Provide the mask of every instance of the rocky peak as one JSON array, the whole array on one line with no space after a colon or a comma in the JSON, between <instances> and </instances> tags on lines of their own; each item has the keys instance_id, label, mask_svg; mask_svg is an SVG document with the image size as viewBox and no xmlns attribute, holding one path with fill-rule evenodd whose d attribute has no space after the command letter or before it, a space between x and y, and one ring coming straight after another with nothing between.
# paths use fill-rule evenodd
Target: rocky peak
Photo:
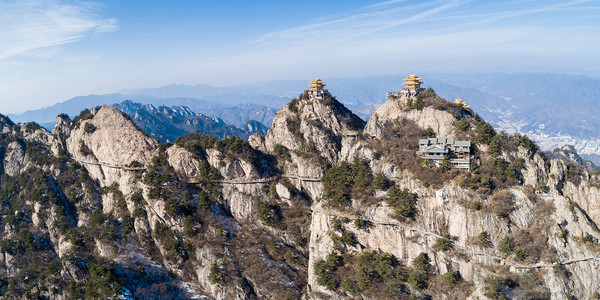
<instances>
[{"instance_id":1,"label":"rocky peak","mask_svg":"<svg viewBox=\"0 0 600 300\"><path fill-rule=\"evenodd\" d=\"M72 126L72 123L68 115L64 114L62 114L56 117L56 124L52 131L53 134L59 141L65 148L66 146L66 140L69 135L70 135Z\"/></svg>"},{"instance_id":2,"label":"rocky peak","mask_svg":"<svg viewBox=\"0 0 600 300\"><path fill-rule=\"evenodd\" d=\"M302 94L299 98L293 100L279 110L274 117L272 128L268 131L264 144L267 151L272 151L276 145L280 145L294 152L318 154L333 163L338 161L338 155L342 145L342 139L346 136L356 135L364 126L365 122L353 113L337 100L330 96L326 96L321 99Z\"/></svg>"},{"instance_id":3,"label":"rocky peak","mask_svg":"<svg viewBox=\"0 0 600 300\"><path fill-rule=\"evenodd\" d=\"M403 95L395 97L389 97L386 102L374 111L365 128L364 133L371 136L381 136L382 131L387 122L399 119L405 119L414 121L418 126L424 129L432 128L436 135L451 138L455 137L454 123L457 121L457 116L453 114L452 109L454 104L440 98L431 91L424 91L415 96L407 96Z\"/></svg>"},{"instance_id":4,"label":"rocky peak","mask_svg":"<svg viewBox=\"0 0 600 300\"><path fill-rule=\"evenodd\" d=\"M591 162L582 158L577 152L573 145L565 145L560 148L556 148L551 151L551 157L553 158L560 159L581 165L584 168L589 171L594 171L599 169Z\"/></svg>"},{"instance_id":5,"label":"rocky peak","mask_svg":"<svg viewBox=\"0 0 600 300\"><path fill-rule=\"evenodd\" d=\"M66 141L67 150L76 161L97 163L101 165L86 165L91 174L98 179L103 180L108 173L118 176L114 171L119 170L110 166L123 166L136 161L142 164L148 163L151 159L159 143L142 132L128 116L112 106L102 106L91 111L85 111L73 121L71 132ZM110 180L106 184L111 184Z\"/></svg>"},{"instance_id":6,"label":"rocky peak","mask_svg":"<svg viewBox=\"0 0 600 300\"><path fill-rule=\"evenodd\" d=\"M268 130L268 128L263 124L255 120L251 120L247 122L246 123L242 128L245 131L249 134L253 134L257 133L261 135L263 135L267 134Z\"/></svg>"},{"instance_id":7,"label":"rocky peak","mask_svg":"<svg viewBox=\"0 0 600 300\"><path fill-rule=\"evenodd\" d=\"M0 115L0 132L5 132L11 129L9 128L15 124L7 117L1 114Z\"/></svg>"}]
</instances>

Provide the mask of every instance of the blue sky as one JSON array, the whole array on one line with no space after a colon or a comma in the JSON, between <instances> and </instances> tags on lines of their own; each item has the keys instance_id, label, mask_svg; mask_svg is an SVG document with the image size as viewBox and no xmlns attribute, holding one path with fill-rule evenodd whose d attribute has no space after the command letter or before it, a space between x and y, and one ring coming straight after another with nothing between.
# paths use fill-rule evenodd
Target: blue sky
<instances>
[{"instance_id":1,"label":"blue sky","mask_svg":"<svg viewBox=\"0 0 600 300\"><path fill-rule=\"evenodd\" d=\"M136 1L0 0L0 113L16 113L53 104L80 95L111 93L125 88L152 87L176 83L195 84L230 85L276 79L304 79L398 73L478 71L483 72L550 72L600 75L600 1L402 1L232 1Z\"/></svg>"}]
</instances>

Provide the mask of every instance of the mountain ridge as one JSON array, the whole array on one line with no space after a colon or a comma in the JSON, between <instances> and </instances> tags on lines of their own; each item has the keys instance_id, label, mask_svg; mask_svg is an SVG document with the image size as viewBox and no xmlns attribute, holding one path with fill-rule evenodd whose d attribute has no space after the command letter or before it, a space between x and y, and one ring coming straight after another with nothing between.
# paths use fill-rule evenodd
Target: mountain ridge
<instances>
[{"instance_id":1,"label":"mountain ridge","mask_svg":"<svg viewBox=\"0 0 600 300\"><path fill-rule=\"evenodd\" d=\"M161 143L143 133L129 116L112 106L100 106L71 119L59 114L52 134L35 124L14 125L6 118L0 135L2 226L0 254L0 289L5 297L36 296L61 299L95 297L256 299L275 298L343 299L348 297L493 298L499 295L538 299L571 297L590 298L597 292L588 287L600 285L600 274L588 271L597 266L600 178L574 161L547 158L527 136L498 133L473 110L440 97L431 89L412 97L389 97L366 124L334 97L305 92L278 110L267 136L251 135L248 142L238 138L217 139L206 135L186 134L172 143ZM460 171L447 166L431 167L416 154L419 139L430 135L472 141L470 171ZM178 110L177 115L191 115L191 111Z\"/></svg>"}]
</instances>

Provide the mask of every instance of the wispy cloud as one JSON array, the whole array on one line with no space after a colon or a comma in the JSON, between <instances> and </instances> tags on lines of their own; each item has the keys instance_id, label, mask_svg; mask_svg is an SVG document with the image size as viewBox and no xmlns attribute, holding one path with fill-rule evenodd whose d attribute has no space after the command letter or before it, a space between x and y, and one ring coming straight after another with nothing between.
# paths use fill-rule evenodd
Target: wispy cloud
<instances>
[{"instance_id":1,"label":"wispy cloud","mask_svg":"<svg viewBox=\"0 0 600 300\"><path fill-rule=\"evenodd\" d=\"M1 0L0 5L0 59L6 59L34 50L78 41L86 36L104 32L117 30L117 20L113 18L105 18L99 14L102 5L92 2L70 2L55 0Z\"/></svg>"},{"instance_id":2,"label":"wispy cloud","mask_svg":"<svg viewBox=\"0 0 600 300\"><path fill-rule=\"evenodd\" d=\"M320 17L317 22L266 34L260 37L255 43L278 43L287 42L304 43L308 41L327 41L330 45L354 39L390 29L405 24L417 22L462 4L467 1L429 1L416 4L412 1L407 4L399 0L392 0L369 5L356 10L331 16L330 18Z\"/></svg>"},{"instance_id":3,"label":"wispy cloud","mask_svg":"<svg viewBox=\"0 0 600 300\"><path fill-rule=\"evenodd\" d=\"M513 2L509 3L480 2L469 0L460 0L442 1L436 0L419 2L400 0L390 0L368 5L356 10L344 12L327 17L321 17L308 24L266 34L255 40L252 44L261 44L271 47L295 45L307 45L332 46L349 42L355 42L359 43L385 35L386 40L390 35L405 39L430 33L441 34L458 31L469 31L487 24L495 24L496 29L506 26L505 21L520 18L524 20L530 16L562 12L584 11L597 10L598 7L586 5L595 2L590 0L560 1L549 1L542 3Z\"/></svg>"}]
</instances>

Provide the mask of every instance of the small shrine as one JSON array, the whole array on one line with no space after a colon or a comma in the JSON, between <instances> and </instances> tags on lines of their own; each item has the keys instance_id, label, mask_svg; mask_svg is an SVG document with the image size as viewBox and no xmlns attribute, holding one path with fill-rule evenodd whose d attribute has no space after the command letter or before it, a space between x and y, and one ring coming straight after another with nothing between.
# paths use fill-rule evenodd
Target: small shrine
<instances>
[{"instance_id":1,"label":"small shrine","mask_svg":"<svg viewBox=\"0 0 600 300\"><path fill-rule=\"evenodd\" d=\"M420 80L423 79L415 74L410 74L408 77L403 79L404 81L402 84L406 87L397 92L387 92L387 98L393 97L406 96L416 96L420 92L425 89L420 86L424 83Z\"/></svg>"},{"instance_id":2,"label":"small shrine","mask_svg":"<svg viewBox=\"0 0 600 300\"><path fill-rule=\"evenodd\" d=\"M313 98L322 99L326 96L330 96L331 98L331 94L325 89L323 88L326 86L325 81L322 80L318 78L315 78L315 79L309 82L309 86L310 90L305 90L304 93L309 95L309 96Z\"/></svg>"},{"instance_id":3,"label":"small shrine","mask_svg":"<svg viewBox=\"0 0 600 300\"><path fill-rule=\"evenodd\" d=\"M312 82L311 80L309 87L310 87L312 91L320 91L324 90L325 85L323 80L318 79L320 78L315 78Z\"/></svg>"},{"instance_id":4,"label":"small shrine","mask_svg":"<svg viewBox=\"0 0 600 300\"><path fill-rule=\"evenodd\" d=\"M413 75L409 75L407 78L402 79L406 82L403 82L403 85L405 85L407 90L416 91L421 90L421 86L422 82L420 81L422 78L416 76L416 74L411 74Z\"/></svg>"},{"instance_id":5,"label":"small shrine","mask_svg":"<svg viewBox=\"0 0 600 300\"><path fill-rule=\"evenodd\" d=\"M460 97L458 98L453 102L456 104L460 107L461 107L465 109L469 109L470 108L469 104L468 106Z\"/></svg>"}]
</instances>

